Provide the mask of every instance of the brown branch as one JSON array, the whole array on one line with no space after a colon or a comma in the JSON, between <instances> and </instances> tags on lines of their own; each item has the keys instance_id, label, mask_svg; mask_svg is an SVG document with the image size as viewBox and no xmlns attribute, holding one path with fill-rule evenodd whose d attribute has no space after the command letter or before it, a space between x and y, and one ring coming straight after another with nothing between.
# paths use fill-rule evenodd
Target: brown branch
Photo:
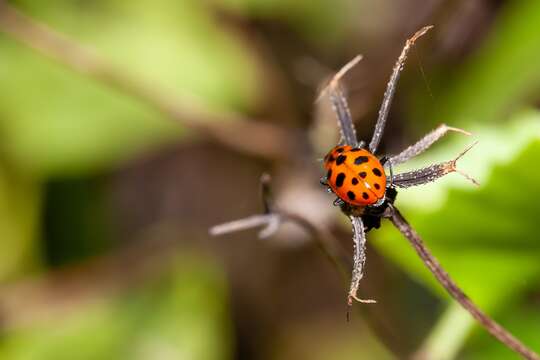
<instances>
[{"instance_id":1,"label":"brown branch","mask_svg":"<svg viewBox=\"0 0 540 360\"><path fill-rule=\"evenodd\" d=\"M218 113L206 111L201 103L193 98L171 96L166 90L157 88L153 83L136 77L122 69L111 64L91 50L80 45L74 41L18 11L4 1L0 0L0 30L26 46L64 65L73 70L111 87L122 93L129 95L154 108L167 117L180 123L189 129L199 132L235 149L249 154L271 158L287 158L297 146L299 140L285 129L266 123L250 121L235 113Z\"/></svg>"},{"instance_id":2,"label":"brown branch","mask_svg":"<svg viewBox=\"0 0 540 360\"><path fill-rule=\"evenodd\" d=\"M509 348L529 360L540 360L539 355L534 352L522 343L505 329L477 307L450 277L446 271L441 266L437 260L426 247L420 237L399 212L397 208L392 207L389 216L391 221L398 229L409 241L423 261L439 282L456 301L467 311L494 337Z\"/></svg>"}]
</instances>

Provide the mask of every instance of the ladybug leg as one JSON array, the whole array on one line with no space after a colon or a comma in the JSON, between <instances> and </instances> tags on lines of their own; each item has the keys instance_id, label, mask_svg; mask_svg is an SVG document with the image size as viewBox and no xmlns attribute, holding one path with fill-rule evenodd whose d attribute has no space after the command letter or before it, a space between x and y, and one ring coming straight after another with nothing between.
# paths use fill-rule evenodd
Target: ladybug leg
<instances>
[{"instance_id":1,"label":"ladybug leg","mask_svg":"<svg viewBox=\"0 0 540 360\"><path fill-rule=\"evenodd\" d=\"M338 197L334 200L333 205L336 206L342 206L345 202L340 198Z\"/></svg>"},{"instance_id":2,"label":"ladybug leg","mask_svg":"<svg viewBox=\"0 0 540 360\"><path fill-rule=\"evenodd\" d=\"M407 58L408 52L417 39L422 36L434 26L426 26L415 33L412 37L407 40L395 65L386 89L381 106L379 110L378 117L373 135L369 145L369 150L371 153L375 153L382 137L385 125L394 94L396 89L396 85Z\"/></svg>"},{"instance_id":3,"label":"ladybug leg","mask_svg":"<svg viewBox=\"0 0 540 360\"><path fill-rule=\"evenodd\" d=\"M393 184L399 187L404 188L425 184L431 182L432 182L445 175L453 172L457 172L472 182L476 185L479 185L477 181L465 173L456 168L457 161L471 149L477 143L475 142L458 155L455 159L445 162L436 164L423 168L400 174L396 174L393 179Z\"/></svg>"},{"instance_id":4,"label":"ladybug leg","mask_svg":"<svg viewBox=\"0 0 540 360\"><path fill-rule=\"evenodd\" d=\"M351 282L348 297L348 305L351 306L354 300L363 303L376 303L376 300L365 300L357 297L357 293L360 281L363 277L363 271L366 259L365 251L366 241L366 235L363 223L361 217L351 216L350 218L352 223L353 231L353 245L354 249L353 262L353 268Z\"/></svg>"},{"instance_id":5,"label":"ladybug leg","mask_svg":"<svg viewBox=\"0 0 540 360\"><path fill-rule=\"evenodd\" d=\"M329 184L327 184L328 179L327 176L324 176L320 178L320 184L325 186Z\"/></svg>"},{"instance_id":6,"label":"ladybug leg","mask_svg":"<svg viewBox=\"0 0 540 360\"><path fill-rule=\"evenodd\" d=\"M469 136L472 134L460 128L450 127L445 124L440 124L437 128L426 135L416 143L410 146L404 150L400 153L389 158L391 164L396 165L403 163L427 150L431 146L437 141L449 132L452 131L460 133Z\"/></svg>"}]
</instances>

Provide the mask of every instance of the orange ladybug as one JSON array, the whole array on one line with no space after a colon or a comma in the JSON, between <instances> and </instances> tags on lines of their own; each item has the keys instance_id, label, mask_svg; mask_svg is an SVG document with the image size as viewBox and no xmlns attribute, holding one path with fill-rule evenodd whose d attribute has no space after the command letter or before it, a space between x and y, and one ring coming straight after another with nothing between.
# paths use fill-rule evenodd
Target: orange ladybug
<instances>
[{"instance_id":1,"label":"orange ladybug","mask_svg":"<svg viewBox=\"0 0 540 360\"><path fill-rule=\"evenodd\" d=\"M343 146L335 146L324 158L324 167L327 171L326 176L322 180L343 202L360 207L377 204L381 201L384 201L386 188L386 175L382 164L373 154L362 148L354 148L348 145Z\"/></svg>"}]
</instances>

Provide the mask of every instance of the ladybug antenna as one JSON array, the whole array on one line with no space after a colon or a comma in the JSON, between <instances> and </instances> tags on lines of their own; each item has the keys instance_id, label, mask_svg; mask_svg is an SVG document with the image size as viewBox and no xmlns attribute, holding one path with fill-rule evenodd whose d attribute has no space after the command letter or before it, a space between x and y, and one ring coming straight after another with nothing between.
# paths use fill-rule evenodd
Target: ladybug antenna
<instances>
[{"instance_id":1,"label":"ladybug antenna","mask_svg":"<svg viewBox=\"0 0 540 360\"><path fill-rule=\"evenodd\" d=\"M456 165L457 161L461 158L479 142L477 141L470 145L465 149L453 160L450 163L451 170L457 172L477 186L479 186L480 185L478 181L471 176L461 170L458 169Z\"/></svg>"}]
</instances>

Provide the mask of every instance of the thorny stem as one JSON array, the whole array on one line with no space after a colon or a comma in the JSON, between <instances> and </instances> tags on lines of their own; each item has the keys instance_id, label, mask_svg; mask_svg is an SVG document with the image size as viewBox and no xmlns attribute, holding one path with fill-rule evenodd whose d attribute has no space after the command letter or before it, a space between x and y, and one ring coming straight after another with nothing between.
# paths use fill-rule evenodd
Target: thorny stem
<instances>
[{"instance_id":1,"label":"thorny stem","mask_svg":"<svg viewBox=\"0 0 540 360\"><path fill-rule=\"evenodd\" d=\"M479 309L457 285L450 277L447 272L443 269L437 260L426 247L420 237L399 212L397 208L391 206L389 216L391 221L396 227L409 241L423 261L439 282L456 301L466 310L493 336L502 343L528 360L540 360L540 356L527 347L500 325Z\"/></svg>"},{"instance_id":2,"label":"thorny stem","mask_svg":"<svg viewBox=\"0 0 540 360\"><path fill-rule=\"evenodd\" d=\"M399 187L404 188L425 184L436 180L441 177L450 173L455 172L463 176L477 186L480 184L472 177L463 171L457 168L457 161L469 151L478 142L475 142L462 151L457 157L452 160L407 172L394 175L391 178L392 183Z\"/></svg>"},{"instance_id":3,"label":"thorny stem","mask_svg":"<svg viewBox=\"0 0 540 360\"><path fill-rule=\"evenodd\" d=\"M78 72L148 104L169 118L196 132L202 133L232 148L254 155L272 158L285 158L297 147L298 139L285 129L261 122L250 121L237 114L231 113L225 114L206 111L197 99L186 96L179 98L156 86L151 82L138 78L121 68L111 64L96 53L48 27L23 14L4 1L0 0L0 30L26 46Z\"/></svg>"},{"instance_id":4,"label":"thorny stem","mask_svg":"<svg viewBox=\"0 0 540 360\"><path fill-rule=\"evenodd\" d=\"M407 39L404 47L393 69L393 71L387 86L379 112L373 136L369 144L369 150L375 154L381 139L389 112L390 106L392 102L400 74L404 66L409 50L419 38L426 34L434 26L425 26L414 34L411 38Z\"/></svg>"},{"instance_id":5,"label":"thorny stem","mask_svg":"<svg viewBox=\"0 0 540 360\"><path fill-rule=\"evenodd\" d=\"M343 93L343 90L340 85L340 79L362 59L362 55L358 55L339 70L330 81L327 87L322 90L316 102L323 96L328 94L335 114L336 114L341 135L340 143L353 146L355 147L359 145L350 110L346 99Z\"/></svg>"}]
</instances>

